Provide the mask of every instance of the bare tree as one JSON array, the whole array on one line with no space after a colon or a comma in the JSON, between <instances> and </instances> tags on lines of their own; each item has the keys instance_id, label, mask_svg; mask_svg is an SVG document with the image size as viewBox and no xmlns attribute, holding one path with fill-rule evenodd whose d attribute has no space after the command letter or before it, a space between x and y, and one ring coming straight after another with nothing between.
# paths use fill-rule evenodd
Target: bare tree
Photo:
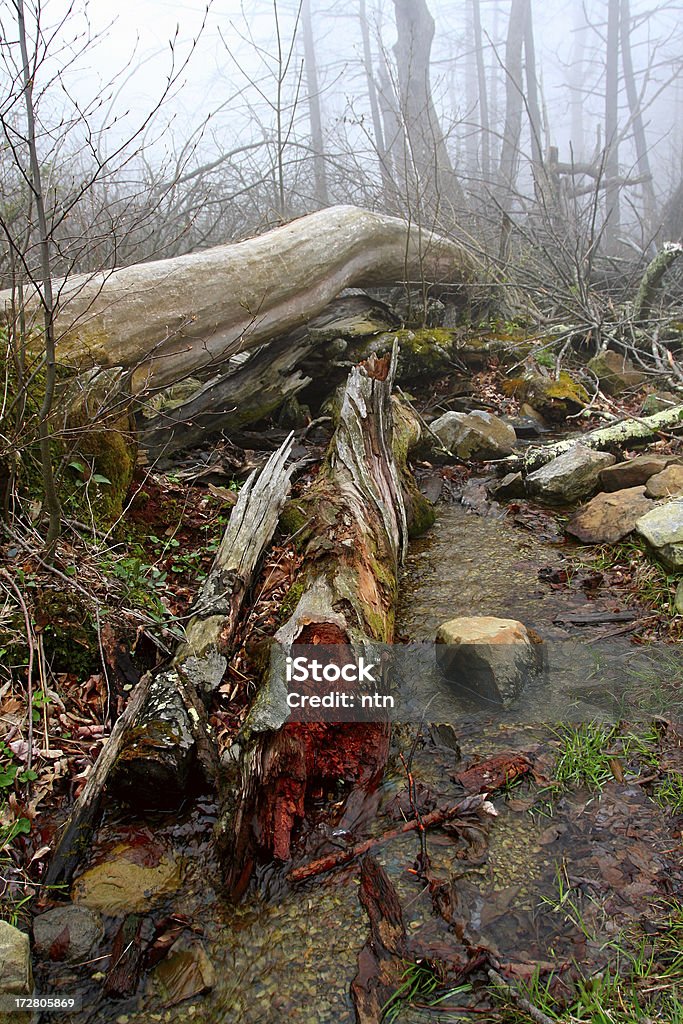
<instances>
[{"instance_id":1,"label":"bare tree","mask_svg":"<svg viewBox=\"0 0 683 1024\"><path fill-rule=\"evenodd\" d=\"M313 157L316 202L321 207L329 206L324 140L323 136L321 102L318 69L315 49L311 8L311 0L303 0L301 10L308 107L311 129L311 142Z\"/></svg>"}]
</instances>

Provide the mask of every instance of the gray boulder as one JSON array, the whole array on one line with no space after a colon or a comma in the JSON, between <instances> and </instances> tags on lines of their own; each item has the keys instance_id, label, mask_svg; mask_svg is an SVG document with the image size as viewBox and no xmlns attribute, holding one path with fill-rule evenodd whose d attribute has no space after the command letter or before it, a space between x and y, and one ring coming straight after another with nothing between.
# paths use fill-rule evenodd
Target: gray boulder
<instances>
[{"instance_id":1,"label":"gray boulder","mask_svg":"<svg viewBox=\"0 0 683 1024\"><path fill-rule=\"evenodd\" d=\"M519 697L527 681L540 673L544 665L541 639L531 632L519 621L488 616L454 618L441 625L436 635L436 657L438 666L446 677L462 692L470 696L481 697L486 702L508 707Z\"/></svg>"},{"instance_id":2,"label":"gray boulder","mask_svg":"<svg viewBox=\"0 0 683 1024\"><path fill-rule=\"evenodd\" d=\"M645 488L640 486L609 493L600 493L573 515L566 527L566 532L587 544L611 544L616 543L631 532L640 518L653 507L653 503L645 495Z\"/></svg>"},{"instance_id":3,"label":"gray boulder","mask_svg":"<svg viewBox=\"0 0 683 1024\"><path fill-rule=\"evenodd\" d=\"M639 519L636 525L636 532L643 537L658 559L667 567L675 571L683 571L683 498L677 498L654 508Z\"/></svg>"},{"instance_id":4,"label":"gray boulder","mask_svg":"<svg viewBox=\"0 0 683 1024\"><path fill-rule=\"evenodd\" d=\"M430 424L430 428L445 448L459 458L469 460L487 460L505 457L513 452L517 440L514 428L495 415L481 410L476 410L470 413L454 412L447 412Z\"/></svg>"},{"instance_id":5,"label":"gray boulder","mask_svg":"<svg viewBox=\"0 0 683 1024\"><path fill-rule=\"evenodd\" d=\"M571 449L528 475L526 481L527 490L530 495L550 504L570 504L587 497L595 491L601 471L615 462L615 457L609 453L593 450L578 442Z\"/></svg>"},{"instance_id":6,"label":"gray boulder","mask_svg":"<svg viewBox=\"0 0 683 1024\"><path fill-rule=\"evenodd\" d=\"M0 993L12 995L27 996L33 993L33 982L29 936L23 932L4 921L0 920Z\"/></svg>"},{"instance_id":7,"label":"gray boulder","mask_svg":"<svg viewBox=\"0 0 683 1024\"><path fill-rule=\"evenodd\" d=\"M94 947L103 937L103 928L100 915L86 907L73 904L68 904L48 911L36 917L33 923L33 932L36 951L46 958L76 962L87 958Z\"/></svg>"}]
</instances>

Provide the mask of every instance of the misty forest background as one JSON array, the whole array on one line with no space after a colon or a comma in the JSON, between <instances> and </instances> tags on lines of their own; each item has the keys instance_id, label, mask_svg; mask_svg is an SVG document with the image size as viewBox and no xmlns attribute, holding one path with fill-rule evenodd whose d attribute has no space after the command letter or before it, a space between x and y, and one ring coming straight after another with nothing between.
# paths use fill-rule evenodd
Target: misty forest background
<instances>
[{"instance_id":1,"label":"misty forest background","mask_svg":"<svg viewBox=\"0 0 683 1024\"><path fill-rule=\"evenodd\" d=\"M61 276L176 255L241 238L327 205L349 203L407 218L416 225L464 240L500 281L529 288L540 313L597 329L610 312L598 298L606 287L612 297L631 297L644 266L665 240L677 240L683 230L683 33L679 4L618 0L543 4L525 0L400 0L339 2L262 0L229 11L160 5L135 8L162 33L169 15L180 23L167 42L151 48L149 35L137 40L132 10L108 25L106 11L56 4L24 9L52 275ZM4 143L0 152L0 274L4 288L39 278L41 233L29 161L22 56L16 40L16 1L2 13L3 94L0 115Z\"/></svg>"}]
</instances>

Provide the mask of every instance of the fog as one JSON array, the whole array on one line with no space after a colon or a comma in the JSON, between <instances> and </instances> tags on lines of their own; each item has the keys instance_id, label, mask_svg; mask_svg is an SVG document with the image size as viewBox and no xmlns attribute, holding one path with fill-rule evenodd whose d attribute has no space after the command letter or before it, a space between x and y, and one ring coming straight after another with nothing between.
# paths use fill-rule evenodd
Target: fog
<instances>
[{"instance_id":1,"label":"fog","mask_svg":"<svg viewBox=\"0 0 683 1024\"><path fill-rule=\"evenodd\" d=\"M53 211L70 211L55 227L65 271L174 254L238 237L323 206L344 201L424 221L444 232L466 232L484 248L501 249L501 224L538 224L539 216L576 224L588 215L602 232L601 247L646 252L665 237L678 237L683 141L683 102L680 9L674 2L653 7L644 0L589 0L584 5L533 0L351 0L216 1L208 6L164 0L122 0L115 16L103 0L68 6L58 0L39 9L25 6L40 148L52 191ZM17 0L2 3L3 121L6 142L2 170L6 205L22 176L23 103L16 38Z\"/></svg>"}]
</instances>

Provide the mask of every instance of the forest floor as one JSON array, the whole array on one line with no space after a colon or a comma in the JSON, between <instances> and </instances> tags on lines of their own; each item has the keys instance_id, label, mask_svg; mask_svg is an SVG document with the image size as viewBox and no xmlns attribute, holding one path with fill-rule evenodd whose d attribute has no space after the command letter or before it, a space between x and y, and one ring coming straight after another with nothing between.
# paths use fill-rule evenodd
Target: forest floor
<instances>
[{"instance_id":1,"label":"forest floor","mask_svg":"<svg viewBox=\"0 0 683 1024\"><path fill-rule=\"evenodd\" d=\"M459 752L408 730L394 737L395 782L357 827L377 837L398 821L472 794L489 793L490 805L427 837L428 867L414 838L377 853L401 896L410 947L398 993L385 1006L384 1020L591 1021L607 1024L683 1020L683 871L680 854L683 831L682 617L674 612L677 579L651 560L636 540L593 549L562 538L566 510L549 511L523 499L492 510L514 530L563 548L539 582L564 611L589 604L637 612L625 628L597 626L584 635L589 641L615 635L638 652L655 643L665 654L641 688L642 700L617 719L529 726L505 724L458 733ZM3 918L28 930L34 915L56 904L63 893L40 890L55 831L84 784L114 721L142 673L167 659L177 643L199 585L208 572L241 482L269 454L224 443L190 453L164 472L139 467L127 513L109 533L81 522L68 522L53 566L48 566L25 535L3 545L6 600L2 616L7 641L0 649L0 896ZM250 651L258 636L271 636L282 617L282 603L295 578L300 559L286 537L275 537L238 635L235 655L210 714L221 751L228 749L246 713L255 688ZM317 1015L284 984L235 999L244 1008L239 1020L353 1020L347 993L353 971L340 979L347 998ZM472 515L491 516L492 508L477 483L485 467L421 464L416 467L421 487L442 504L464 501ZM206 838L198 838L213 818L208 797L173 820L154 824L154 837L168 837L196 866L208 864ZM97 988L115 929L108 923L100 958L68 970L47 960L35 968L45 989L82 987L98 1015ZM156 964L180 929L200 929L199 904L187 893L155 909L149 964ZM472 379L479 406L510 415L517 410L495 366ZM190 991L179 988L175 1002L123 1002L108 1015L113 1020L181 1019L174 1008ZM316 888L350 887L357 865L301 889L303 901L317 900ZM323 427L298 443L296 455L310 458L309 477L326 446ZM413 752L416 789L411 797L400 763ZM315 815L298 852L302 858L315 855ZM198 997L196 1019L211 1020L217 1006ZM447 399L447 381L433 387L429 404ZM94 863L121 825L114 815L102 850L94 849ZM434 877L458 879L457 891L434 885ZM637 408L631 401L609 405L626 416ZM282 440L275 429L267 435L270 451ZM208 924L205 932L213 954L218 945ZM670 450L681 443L663 440L657 450ZM588 417L580 429L601 425Z\"/></svg>"}]
</instances>

